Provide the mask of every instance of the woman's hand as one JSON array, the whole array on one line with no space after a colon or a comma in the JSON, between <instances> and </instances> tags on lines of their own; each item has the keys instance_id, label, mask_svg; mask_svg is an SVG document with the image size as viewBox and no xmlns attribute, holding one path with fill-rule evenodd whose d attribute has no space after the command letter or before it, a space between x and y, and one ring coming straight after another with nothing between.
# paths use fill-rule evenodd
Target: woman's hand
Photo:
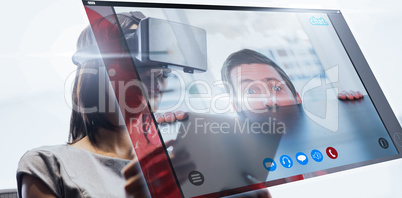
<instances>
[{"instance_id":1,"label":"woman's hand","mask_svg":"<svg viewBox=\"0 0 402 198\"><path fill-rule=\"evenodd\" d=\"M151 192L151 194L158 195L163 195L167 197L175 191L177 185L175 180L173 176L170 171L169 164L166 156L163 147L157 147L155 150L146 155L141 159L139 161L135 159L126 166L123 170L123 174L126 180L125 189L127 194L131 195L135 197L145 197L149 196L147 186L151 186L154 192ZM175 169L177 173L181 172L185 172L195 169L195 165L189 161L189 157L188 153L180 151L175 154L171 156L172 163L175 164ZM187 177L180 174L176 174L180 183L184 182ZM142 168L148 172L147 176L148 180L146 181L143 176L140 166L141 163ZM170 141L165 144L167 148L173 146L175 142L174 141Z\"/></svg>"},{"instance_id":2,"label":"woman's hand","mask_svg":"<svg viewBox=\"0 0 402 198\"><path fill-rule=\"evenodd\" d=\"M346 91L343 91L337 95L338 99L343 100L358 100L364 97L362 93L360 91L356 91L356 92L352 90L348 91L350 92Z\"/></svg>"},{"instance_id":3,"label":"woman's hand","mask_svg":"<svg viewBox=\"0 0 402 198\"><path fill-rule=\"evenodd\" d=\"M126 193L136 198L148 197L148 191L147 186L145 180L142 175L139 163L137 159L133 159L123 170L123 174L126 180L125 189Z\"/></svg>"},{"instance_id":4,"label":"woman's hand","mask_svg":"<svg viewBox=\"0 0 402 198\"><path fill-rule=\"evenodd\" d=\"M191 161L190 156L190 155L186 150L182 149L178 150L174 150L170 157L174 166L177 178L179 181L181 185L186 182L188 181L188 174L192 171L196 169L196 168L195 164Z\"/></svg>"}]
</instances>

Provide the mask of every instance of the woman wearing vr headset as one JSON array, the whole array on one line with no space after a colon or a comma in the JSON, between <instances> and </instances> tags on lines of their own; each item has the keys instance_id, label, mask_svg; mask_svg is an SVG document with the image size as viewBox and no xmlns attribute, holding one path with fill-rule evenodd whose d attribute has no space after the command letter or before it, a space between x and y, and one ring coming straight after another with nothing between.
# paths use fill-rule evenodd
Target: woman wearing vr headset
<instances>
[{"instance_id":1,"label":"woman wearing vr headset","mask_svg":"<svg viewBox=\"0 0 402 198\"><path fill-rule=\"evenodd\" d=\"M78 67L74 85L72 98L74 106L72 111L68 144L55 146L40 147L29 151L21 158L17 173L18 193L20 197L123 197L129 194L135 197L161 196L168 197L179 197L180 193L168 163L165 153L162 148L141 90L138 86L132 86L139 82L130 57L125 56L128 52L114 16L103 17L99 16L96 21L82 31L77 43L78 50L72 59ZM148 91L147 95L153 111L156 110L166 84L166 69L158 68L153 68L151 76L151 67L138 72L145 72L140 76L149 76L149 79L141 79ZM138 26L139 21L146 16L139 12L116 14L123 32L134 32ZM155 116L158 122L172 122L176 120L185 119L186 114L182 112L176 112ZM176 160L183 164L182 169L195 169L194 165L188 162L188 157L185 152L183 155L172 156L172 160ZM149 83L153 80L158 83L152 87ZM99 56L97 43L104 59ZM168 142L165 146L170 147L174 142ZM92 11L92 16L98 14ZM186 178L179 178L183 182Z\"/></svg>"},{"instance_id":2,"label":"woman wearing vr headset","mask_svg":"<svg viewBox=\"0 0 402 198\"><path fill-rule=\"evenodd\" d=\"M125 42L126 37L121 35L119 27L125 36L134 33L141 19L146 17L141 13L136 12L117 14L117 19L113 16L103 17L88 8L87 15L92 17L91 25L83 30L78 40L77 45L78 50L72 60L77 66L76 78L74 84L72 98L74 106L72 111L68 144L55 146L40 147L29 151L21 158L17 172L18 193L20 197L124 197L128 195L136 197L180 197L181 195L158 136L141 90L137 80L137 76ZM167 68L143 67L138 70L144 86L147 97L153 112L156 112L166 84ZM195 169L194 164L190 163L188 154L183 151L170 158L177 161L184 173ZM155 115L157 122L172 122L186 118L186 114L182 111ZM268 191L260 191L254 194L245 195L253 197L269 197ZM187 181L187 175L176 175L180 182ZM167 142L165 147L173 146L174 142Z\"/></svg>"}]
</instances>

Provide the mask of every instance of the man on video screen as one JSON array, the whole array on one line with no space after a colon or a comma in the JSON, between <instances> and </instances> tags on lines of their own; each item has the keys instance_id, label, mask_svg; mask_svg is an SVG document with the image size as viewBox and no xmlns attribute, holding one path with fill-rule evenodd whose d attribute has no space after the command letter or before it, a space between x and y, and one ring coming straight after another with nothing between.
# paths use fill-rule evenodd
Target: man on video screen
<instances>
[{"instance_id":1,"label":"man on video screen","mask_svg":"<svg viewBox=\"0 0 402 198\"><path fill-rule=\"evenodd\" d=\"M255 113L262 113L279 106L285 106L299 104L303 103L301 99L289 77L277 64L267 57L262 54L252 50L244 49L231 54L224 62L221 72L222 80L230 85L233 90L232 96L234 100L234 105L233 105L237 112L243 112L246 110ZM359 91L355 92L352 91L348 92L343 92L338 95L338 99L350 99L350 100L363 98L363 96ZM229 86L226 86L227 91L230 92Z\"/></svg>"}]
</instances>

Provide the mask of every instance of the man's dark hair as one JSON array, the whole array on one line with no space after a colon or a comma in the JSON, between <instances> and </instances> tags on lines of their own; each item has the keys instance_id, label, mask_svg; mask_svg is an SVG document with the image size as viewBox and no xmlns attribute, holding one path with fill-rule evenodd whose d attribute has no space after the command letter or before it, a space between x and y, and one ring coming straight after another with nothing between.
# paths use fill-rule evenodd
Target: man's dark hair
<instances>
[{"instance_id":1,"label":"man's dark hair","mask_svg":"<svg viewBox=\"0 0 402 198\"><path fill-rule=\"evenodd\" d=\"M231 85L233 85L233 82L231 81L230 74L231 70L235 67L239 65L246 64L250 64L257 63L269 65L273 67L281 76L291 91L294 96L296 97L296 91L293 84L287 74L273 61L264 55L260 53L253 50L247 49L242 49L242 50L235 52L228 56L228 57L225 61L221 70L221 75L222 81L229 83ZM225 85L226 90L230 93L230 89L229 87Z\"/></svg>"}]
</instances>

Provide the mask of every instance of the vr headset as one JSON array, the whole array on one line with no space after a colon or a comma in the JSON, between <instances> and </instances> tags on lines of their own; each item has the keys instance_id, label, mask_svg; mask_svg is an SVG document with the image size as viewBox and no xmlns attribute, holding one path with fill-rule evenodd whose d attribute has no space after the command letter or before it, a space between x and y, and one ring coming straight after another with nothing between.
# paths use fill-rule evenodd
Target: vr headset
<instances>
[{"instance_id":1,"label":"vr headset","mask_svg":"<svg viewBox=\"0 0 402 198\"><path fill-rule=\"evenodd\" d=\"M139 21L138 28L123 32L127 44L136 67L154 67L177 68L182 68L184 72L188 73L201 72L207 71L207 56L206 33L204 29L171 21L148 17L147 19L141 12L130 12L129 14L125 13L124 15L131 18L136 21ZM98 46L91 46L78 50L72 57L74 64L79 65L90 60L108 57L122 57L118 54L100 53ZM99 45L100 48L104 46Z\"/></svg>"}]
</instances>

